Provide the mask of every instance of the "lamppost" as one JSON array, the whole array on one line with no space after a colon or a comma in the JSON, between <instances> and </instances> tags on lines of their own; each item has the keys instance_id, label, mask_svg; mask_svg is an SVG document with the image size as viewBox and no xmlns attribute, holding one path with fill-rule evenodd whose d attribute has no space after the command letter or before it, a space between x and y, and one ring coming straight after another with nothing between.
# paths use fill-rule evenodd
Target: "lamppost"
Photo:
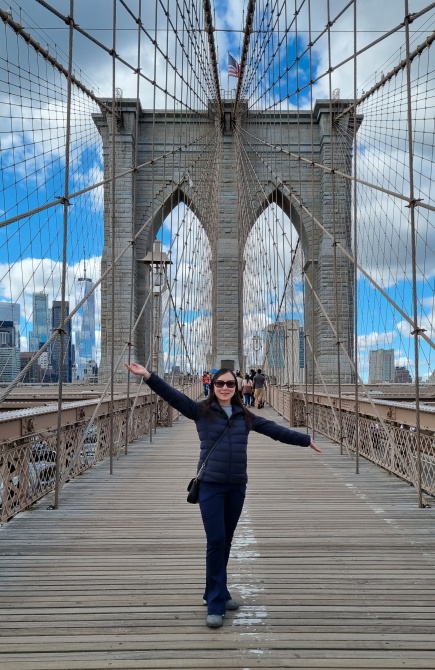
<instances>
[{"instance_id":1,"label":"lamppost","mask_svg":"<svg viewBox=\"0 0 435 670\"><path fill-rule=\"evenodd\" d=\"M258 353L262 347L262 344L260 336L256 335L254 335L252 339L253 343L253 349L255 353L255 368L257 371L258 365Z\"/></svg>"},{"instance_id":2,"label":"lamppost","mask_svg":"<svg viewBox=\"0 0 435 670\"><path fill-rule=\"evenodd\" d=\"M151 369L159 374L164 372L160 370L159 359L159 355L161 352L162 328L162 313L161 296L167 287L166 266L173 263L168 258L166 253L162 252L160 241L156 241L153 246L153 251L149 251L145 257L139 261L148 266L149 270L149 287L152 294L152 324Z\"/></svg>"}]
</instances>

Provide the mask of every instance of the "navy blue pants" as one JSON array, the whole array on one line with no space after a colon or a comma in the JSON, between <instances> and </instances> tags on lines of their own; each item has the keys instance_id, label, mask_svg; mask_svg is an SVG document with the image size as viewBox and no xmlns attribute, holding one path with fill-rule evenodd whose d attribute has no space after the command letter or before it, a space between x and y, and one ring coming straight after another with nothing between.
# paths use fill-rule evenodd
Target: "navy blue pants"
<instances>
[{"instance_id":1,"label":"navy blue pants","mask_svg":"<svg viewBox=\"0 0 435 670\"><path fill-rule=\"evenodd\" d=\"M207 540L206 559L206 584L203 598L207 601L208 614L216 614L221 615L225 614L225 602L232 597L227 588L227 567L234 533L242 511L246 492L246 485L222 485L205 483L201 481L200 485L199 504Z\"/></svg>"}]
</instances>

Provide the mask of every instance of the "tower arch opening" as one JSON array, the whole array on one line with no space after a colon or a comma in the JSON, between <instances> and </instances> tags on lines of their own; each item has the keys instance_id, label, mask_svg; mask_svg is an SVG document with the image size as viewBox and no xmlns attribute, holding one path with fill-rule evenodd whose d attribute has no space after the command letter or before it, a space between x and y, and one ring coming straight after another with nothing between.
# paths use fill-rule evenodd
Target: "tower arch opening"
<instances>
[{"instance_id":1,"label":"tower arch opening","mask_svg":"<svg viewBox=\"0 0 435 670\"><path fill-rule=\"evenodd\" d=\"M259 209L259 216L248 233L243 252L244 269L243 282L243 350L246 369L261 367L275 382L281 384L301 383L304 379L303 335L304 331L304 295L303 278L304 254L298 230L299 217L294 224L288 214L294 214L291 207L287 207L287 211L276 202L277 198L271 194L270 200L265 199L264 206Z\"/></svg>"},{"instance_id":2,"label":"tower arch opening","mask_svg":"<svg viewBox=\"0 0 435 670\"><path fill-rule=\"evenodd\" d=\"M166 214L161 225L157 230L145 264L148 273L145 277L145 298L149 304L148 314L152 317L150 321L145 317L143 334L145 341L145 358L151 360L151 367L161 375L196 375L210 367L212 318L212 296L213 284L211 266L212 250L204 226L189 205L191 201L172 198L172 202L177 203L172 210L163 206L161 211Z\"/></svg>"}]
</instances>

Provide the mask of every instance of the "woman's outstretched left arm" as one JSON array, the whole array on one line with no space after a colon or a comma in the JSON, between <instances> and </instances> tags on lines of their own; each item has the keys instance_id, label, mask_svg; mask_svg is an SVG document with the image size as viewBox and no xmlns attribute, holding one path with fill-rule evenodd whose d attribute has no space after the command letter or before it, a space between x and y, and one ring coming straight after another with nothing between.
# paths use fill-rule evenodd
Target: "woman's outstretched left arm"
<instances>
[{"instance_id":1,"label":"woman's outstretched left arm","mask_svg":"<svg viewBox=\"0 0 435 670\"><path fill-rule=\"evenodd\" d=\"M283 443L296 445L305 447L309 447L318 453L322 453L322 449L315 444L310 435L289 429L273 421L257 416L254 417L252 424L252 429L257 432L268 436Z\"/></svg>"}]
</instances>

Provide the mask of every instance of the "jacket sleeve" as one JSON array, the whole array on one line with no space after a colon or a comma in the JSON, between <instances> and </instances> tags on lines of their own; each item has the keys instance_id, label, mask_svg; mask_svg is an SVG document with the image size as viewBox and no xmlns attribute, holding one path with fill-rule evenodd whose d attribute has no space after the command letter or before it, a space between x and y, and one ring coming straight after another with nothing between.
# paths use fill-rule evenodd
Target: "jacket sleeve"
<instances>
[{"instance_id":1,"label":"jacket sleeve","mask_svg":"<svg viewBox=\"0 0 435 670\"><path fill-rule=\"evenodd\" d=\"M263 434L273 439L284 443L306 447L310 446L311 437L310 435L292 430L280 425L275 422L256 416L252 423L252 430L261 434Z\"/></svg>"},{"instance_id":2,"label":"jacket sleeve","mask_svg":"<svg viewBox=\"0 0 435 670\"><path fill-rule=\"evenodd\" d=\"M179 411L186 417L195 421L199 418L200 412L200 403L193 400L167 383L156 374L152 373L148 380L144 380L150 388L154 392L170 404L174 408Z\"/></svg>"}]
</instances>

